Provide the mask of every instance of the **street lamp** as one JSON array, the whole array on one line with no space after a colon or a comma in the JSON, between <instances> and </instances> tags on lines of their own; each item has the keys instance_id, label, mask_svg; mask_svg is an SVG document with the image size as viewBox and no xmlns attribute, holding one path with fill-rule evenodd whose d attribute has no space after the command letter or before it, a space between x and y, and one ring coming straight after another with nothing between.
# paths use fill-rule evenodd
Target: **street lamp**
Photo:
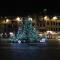
<instances>
[{"instance_id":1,"label":"street lamp","mask_svg":"<svg viewBox=\"0 0 60 60\"><path fill-rule=\"evenodd\" d=\"M58 19L57 16L55 16L52 18L54 21Z\"/></svg>"},{"instance_id":2,"label":"street lamp","mask_svg":"<svg viewBox=\"0 0 60 60\"><path fill-rule=\"evenodd\" d=\"M9 19L6 19L6 23L10 22L9 21Z\"/></svg>"},{"instance_id":3,"label":"street lamp","mask_svg":"<svg viewBox=\"0 0 60 60\"><path fill-rule=\"evenodd\" d=\"M46 16L45 15L44 20L48 21L46 20L49 20L49 18L50 17Z\"/></svg>"},{"instance_id":4,"label":"street lamp","mask_svg":"<svg viewBox=\"0 0 60 60\"><path fill-rule=\"evenodd\" d=\"M18 16L16 19L18 22L21 21L21 20Z\"/></svg>"},{"instance_id":5,"label":"street lamp","mask_svg":"<svg viewBox=\"0 0 60 60\"><path fill-rule=\"evenodd\" d=\"M8 20L5 16L5 28L4 35L6 31L6 34L8 30L7 29L7 23L9 23L9 18Z\"/></svg>"}]
</instances>

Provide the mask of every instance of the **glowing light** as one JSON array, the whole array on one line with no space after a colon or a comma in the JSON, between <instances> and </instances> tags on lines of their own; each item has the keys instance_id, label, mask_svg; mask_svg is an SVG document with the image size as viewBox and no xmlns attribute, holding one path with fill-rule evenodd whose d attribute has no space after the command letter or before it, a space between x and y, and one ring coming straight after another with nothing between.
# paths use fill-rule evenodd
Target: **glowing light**
<instances>
[{"instance_id":1,"label":"glowing light","mask_svg":"<svg viewBox=\"0 0 60 60\"><path fill-rule=\"evenodd\" d=\"M18 16L16 19L17 21L21 21L21 20Z\"/></svg>"},{"instance_id":2,"label":"glowing light","mask_svg":"<svg viewBox=\"0 0 60 60\"><path fill-rule=\"evenodd\" d=\"M43 35L44 34L40 34L38 35L42 37Z\"/></svg>"},{"instance_id":3,"label":"glowing light","mask_svg":"<svg viewBox=\"0 0 60 60\"><path fill-rule=\"evenodd\" d=\"M49 18L50 17L46 16L45 15L44 20L49 20Z\"/></svg>"},{"instance_id":4,"label":"glowing light","mask_svg":"<svg viewBox=\"0 0 60 60\"><path fill-rule=\"evenodd\" d=\"M56 20L57 18L57 16L55 16L54 15L53 20Z\"/></svg>"},{"instance_id":5,"label":"glowing light","mask_svg":"<svg viewBox=\"0 0 60 60\"><path fill-rule=\"evenodd\" d=\"M10 32L11 35L14 33Z\"/></svg>"},{"instance_id":6,"label":"glowing light","mask_svg":"<svg viewBox=\"0 0 60 60\"><path fill-rule=\"evenodd\" d=\"M9 33L11 37L14 36L13 32L11 32Z\"/></svg>"},{"instance_id":7,"label":"glowing light","mask_svg":"<svg viewBox=\"0 0 60 60\"><path fill-rule=\"evenodd\" d=\"M27 40L31 42L33 42L41 38L36 34L38 34L34 27L32 25L32 18L28 17L29 18L26 18L22 26L22 27L19 26L19 28L17 32L17 35L12 39L19 42L17 43L26 42L27 42ZM22 40L23 41L18 41L18 40ZM19 29L21 28L21 30ZM22 32L22 30L23 30L23 31ZM27 34L26 35L26 33L27 33ZM28 35L29 35L29 36L28 37Z\"/></svg>"},{"instance_id":8,"label":"glowing light","mask_svg":"<svg viewBox=\"0 0 60 60\"><path fill-rule=\"evenodd\" d=\"M54 32L50 31L47 31L47 34L50 33L52 34Z\"/></svg>"},{"instance_id":9,"label":"glowing light","mask_svg":"<svg viewBox=\"0 0 60 60\"><path fill-rule=\"evenodd\" d=\"M21 42L19 39L18 41L19 45Z\"/></svg>"},{"instance_id":10,"label":"glowing light","mask_svg":"<svg viewBox=\"0 0 60 60\"><path fill-rule=\"evenodd\" d=\"M60 39L57 40L60 41Z\"/></svg>"},{"instance_id":11,"label":"glowing light","mask_svg":"<svg viewBox=\"0 0 60 60\"><path fill-rule=\"evenodd\" d=\"M6 23L10 22L9 21L9 19L6 19Z\"/></svg>"},{"instance_id":12,"label":"glowing light","mask_svg":"<svg viewBox=\"0 0 60 60\"><path fill-rule=\"evenodd\" d=\"M45 40L47 39L43 38L39 41L41 42L45 42Z\"/></svg>"},{"instance_id":13,"label":"glowing light","mask_svg":"<svg viewBox=\"0 0 60 60\"><path fill-rule=\"evenodd\" d=\"M31 21L32 21L32 18L29 17L28 20Z\"/></svg>"},{"instance_id":14,"label":"glowing light","mask_svg":"<svg viewBox=\"0 0 60 60\"><path fill-rule=\"evenodd\" d=\"M51 31L47 31L47 34L50 34L48 33L52 34L56 34L56 32Z\"/></svg>"}]
</instances>

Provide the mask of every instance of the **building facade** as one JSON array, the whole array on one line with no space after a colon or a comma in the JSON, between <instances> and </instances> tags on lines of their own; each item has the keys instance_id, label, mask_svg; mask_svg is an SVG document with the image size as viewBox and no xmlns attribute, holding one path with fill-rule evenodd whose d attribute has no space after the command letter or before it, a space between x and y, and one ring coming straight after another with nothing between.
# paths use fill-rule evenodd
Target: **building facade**
<instances>
[{"instance_id":1,"label":"building facade","mask_svg":"<svg viewBox=\"0 0 60 60\"><path fill-rule=\"evenodd\" d=\"M30 16L32 17L32 25L36 28L38 29L36 30L40 31L38 32L46 35L48 35L49 38L54 38L59 35L60 35L59 32L60 34L60 16L43 16L34 15ZM20 21L22 23L19 17L16 17L9 19L10 18L6 19L8 18L4 19L6 18L1 18L0 21L0 32L12 32L10 31L15 32L17 32L18 28L19 24L20 26Z\"/></svg>"},{"instance_id":2,"label":"building facade","mask_svg":"<svg viewBox=\"0 0 60 60\"><path fill-rule=\"evenodd\" d=\"M39 16L37 20L36 19L36 23L40 34L42 32L44 34L48 35L49 38L55 38L59 35L60 31L60 16Z\"/></svg>"}]
</instances>

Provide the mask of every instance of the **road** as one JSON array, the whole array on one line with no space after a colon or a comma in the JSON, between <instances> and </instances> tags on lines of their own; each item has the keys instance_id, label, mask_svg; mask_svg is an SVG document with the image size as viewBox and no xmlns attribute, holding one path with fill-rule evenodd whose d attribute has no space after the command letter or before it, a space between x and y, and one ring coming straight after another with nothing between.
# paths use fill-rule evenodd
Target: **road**
<instances>
[{"instance_id":1,"label":"road","mask_svg":"<svg viewBox=\"0 0 60 60\"><path fill-rule=\"evenodd\" d=\"M55 46L49 45L47 45L47 46L43 44L39 45L31 45L24 43L18 44L20 43L2 43L4 44L0 43L0 59L3 60L58 60L59 59L60 60L60 46L54 45Z\"/></svg>"}]
</instances>

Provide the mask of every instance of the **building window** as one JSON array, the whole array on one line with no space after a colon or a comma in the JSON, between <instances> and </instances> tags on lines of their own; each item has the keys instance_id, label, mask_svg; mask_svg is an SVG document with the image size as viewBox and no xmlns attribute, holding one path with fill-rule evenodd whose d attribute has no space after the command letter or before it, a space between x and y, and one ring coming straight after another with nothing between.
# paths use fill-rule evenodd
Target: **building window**
<instances>
[{"instance_id":1,"label":"building window","mask_svg":"<svg viewBox=\"0 0 60 60\"><path fill-rule=\"evenodd\" d=\"M54 30L55 32L55 27Z\"/></svg>"},{"instance_id":2,"label":"building window","mask_svg":"<svg viewBox=\"0 0 60 60\"><path fill-rule=\"evenodd\" d=\"M59 31L59 28L57 28L57 31Z\"/></svg>"},{"instance_id":3,"label":"building window","mask_svg":"<svg viewBox=\"0 0 60 60\"><path fill-rule=\"evenodd\" d=\"M55 22L53 22L53 25L55 25Z\"/></svg>"},{"instance_id":4,"label":"building window","mask_svg":"<svg viewBox=\"0 0 60 60\"><path fill-rule=\"evenodd\" d=\"M60 26L60 23L58 23L58 26Z\"/></svg>"},{"instance_id":5,"label":"building window","mask_svg":"<svg viewBox=\"0 0 60 60\"><path fill-rule=\"evenodd\" d=\"M49 22L47 22L47 25L49 25Z\"/></svg>"},{"instance_id":6,"label":"building window","mask_svg":"<svg viewBox=\"0 0 60 60\"><path fill-rule=\"evenodd\" d=\"M56 31L58 31L58 28L56 28Z\"/></svg>"},{"instance_id":7,"label":"building window","mask_svg":"<svg viewBox=\"0 0 60 60\"><path fill-rule=\"evenodd\" d=\"M56 27L58 25L56 21Z\"/></svg>"},{"instance_id":8,"label":"building window","mask_svg":"<svg viewBox=\"0 0 60 60\"><path fill-rule=\"evenodd\" d=\"M51 28L51 31L53 31L53 28Z\"/></svg>"},{"instance_id":9,"label":"building window","mask_svg":"<svg viewBox=\"0 0 60 60\"><path fill-rule=\"evenodd\" d=\"M45 27L45 24L43 24L43 27Z\"/></svg>"},{"instance_id":10,"label":"building window","mask_svg":"<svg viewBox=\"0 0 60 60\"><path fill-rule=\"evenodd\" d=\"M60 27L59 30L60 32Z\"/></svg>"},{"instance_id":11,"label":"building window","mask_svg":"<svg viewBox=\"0 0 60 60\"><path fill-rule=\"evenodd\" d=\"M52 21L51 24L52 26Z\"/></svg>"}]
</instances>

